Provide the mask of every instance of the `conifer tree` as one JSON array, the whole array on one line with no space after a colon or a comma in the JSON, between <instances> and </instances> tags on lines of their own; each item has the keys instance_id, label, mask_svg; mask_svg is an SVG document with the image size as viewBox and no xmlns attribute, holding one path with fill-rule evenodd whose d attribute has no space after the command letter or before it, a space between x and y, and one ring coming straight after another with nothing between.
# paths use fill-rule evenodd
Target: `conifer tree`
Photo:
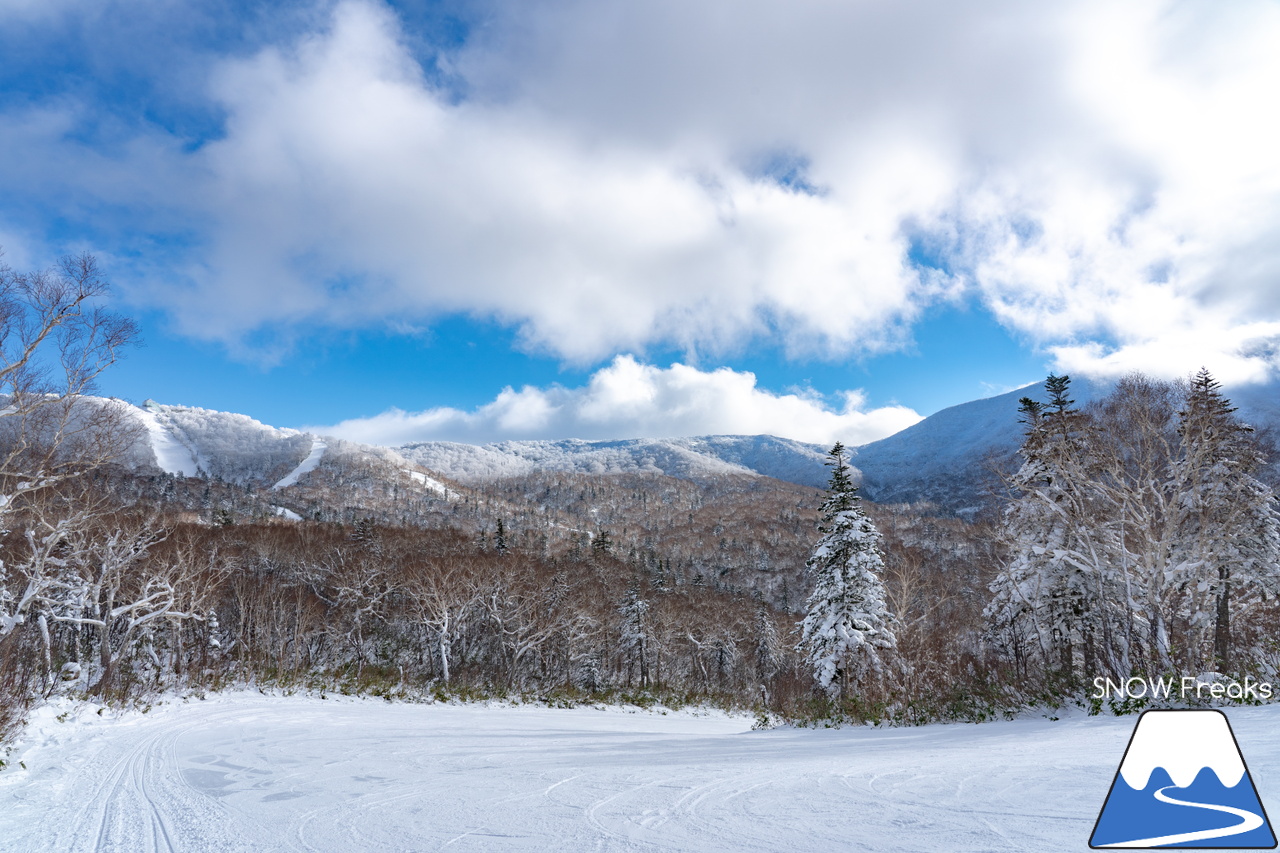
<instances>
[{"instance_id":1,"label":"conifer tree","mask_svg":"<svg viewBox=\"0 0 1280 853\"><path fill-rule=\"evenodd\" d=\"M1075 408L1070 394L1070 377L1050 374L1045 382L1048 404L1022 397L1019 410L1026 432L1020 452L1024 463L1009 483L1017 497L1007 508L1002 527L1011 547L1011 560L992 584L993 599L985 611L998 644L1024 670L1033 663L1067 675L1095 672L1100 665L1108 674L1127 674L1128 597L1112 587L1121 579L1111 568L1115 562L1114 532L1105 526L1112 514L1105 497L1094 488L1098 476L1097 431L1091 417Z\"/></svg>"},{"instance_id":2,"label":"conifer tree","mask_svg":"<svg viewBox=\"0 0 1280 853\"><path fill-rule=\"evenodd\" d=\"M1119 381L1113 391L1082 412L1072 408L1067 377L1049 377L1047 405L1024 397L1019 411L1028 430L1021 451L1025 463L1011 482L1015 495L1004 515L1011 559L990 587L995 596L985 612L998 647L1025 670L1033 665L1071 677L1202 670L1207 665L1231 672L1234 657L1258 659L1257 649L1233 649L1231 619L1247 618L1266 597L1280 594L1280 520L1273 493L1257 476L1265 463L1259 446L1206 369L1187 383L1162 382L1135 373Z\"/></svg>"},{"instance_id":3,"label":"conifer tree","mask_svg":"<svg viewBox=\"0 0 1280 853\"><path fill-rule=\"evenodd\" d=\"M503 518L497 520L495 535L495 550L500 555L504 555L508 552L508 547L505 524Z\"/></svg>"},{"instance_id":4,"label":"conifer tree","mask_svg":"<svg viewBox=\"0 0 1280 853\"><path fill-rule=\"evenodd\" d=\"M1190 552L1186 563L1198 567L1196 582L1187 588L1210 593L1210 602L1192 602L1187 606L1193 631L1206 633L1211 620L1213 629L1212 656L1217 669L1228 670L1232 656L1231 619L1233 590L1243 605L1263 594L1275 595L1280 589L1280 517L1276 513L1274 492L1255 477L1265 460L1251 434L1253 429L1241 422L1210 372L1203 368L1192 380L1183 409L1178 413L1181 450L1178 462L1182 509L1184 513L1183 549ZM1194 647L1204 645L1193 638Z\"/></svg>"},{"instance_id":5,"label":"conifer tree","mask_svg":"<svg viewBox=\"0 0 1280 853\"><path fill-rule=\"evenodd\" d=\"M638 585L633 583L618 611L621 616L620 634L621 648L624 658L628 663L628 674L632 664L638 664L639 676L639 686L643 689L649 688L650 627L649 602L641 597Z\"/></svg>"},{"instance_id":6,"label":"conifer tree","mask_svg":"<svg viewBox=\"0 0 1280 853\"><path fill-rule=\"evenodd\" d=\"M844 448L838 441L829 453L827 464L832 468L827 497L822 506L818 530L822 535L806 565L814 587L808 600L799 647L819 687L831 695L842 695L864 675L882 668L881 652L896 647L892 613L888 611L881 574L885 571L879 533L863 509L851 478Z\"/></svg>"},{"instance_id":7,"label":"conifer tree","mask_svg":"<svg viewBox=\"0 0 1280 853\"><path fill-rule=\"evenodd\" d=\"M757 676L762 683L772 678L781 665L781 654L782 644L770 608L761 601L757 606L755 621L756 643L755 647Z\"/></svg>"}]
</instances>

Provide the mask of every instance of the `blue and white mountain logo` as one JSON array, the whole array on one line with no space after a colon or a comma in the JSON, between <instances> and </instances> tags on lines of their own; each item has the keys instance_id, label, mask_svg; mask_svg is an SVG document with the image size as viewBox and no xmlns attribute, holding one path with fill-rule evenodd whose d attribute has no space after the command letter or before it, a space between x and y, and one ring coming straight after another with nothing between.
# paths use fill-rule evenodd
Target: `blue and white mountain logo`
<instances>
[{"instance_id":1,"label":"blue and white mountain logo","mask_svg":"<svg viewBox=\"0 0 1280 853\"><path fill-rule=\"evenodd\" d=\"M1195 848L1272 849L1278 844L1225 714L1216 710L1150 710L1141 715L1094 828L1089 847L1097 849L1187 847Z\"/></svg>"}]
</instances>

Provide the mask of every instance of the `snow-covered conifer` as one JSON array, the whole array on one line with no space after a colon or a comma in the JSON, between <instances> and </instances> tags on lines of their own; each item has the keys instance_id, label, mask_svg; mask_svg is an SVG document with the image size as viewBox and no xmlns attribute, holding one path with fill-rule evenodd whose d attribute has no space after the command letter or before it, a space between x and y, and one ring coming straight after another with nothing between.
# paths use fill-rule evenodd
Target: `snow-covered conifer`
<instances>
[{"instance_id":1,"label":"snow-covered conifer","mask_svg":"<svg viewBox=\"0 0 1280 853\"><path fill-rule=\"evenodd\" d=\"M1262 466L1262 454L1207 370L1188 383L1161 382L1135 373L1121 380L1111 394L1081 412L1070 408L1065 377L1050 377L1048 405L1024 398L1021 410L1028 430L1021 452L1025 463L1011 482L1015 495L1004 516L1011 558L991 587L994 596L985 613L998 647L1023 667L1032 665L1072 676L1106 674L1124 678L1136 671L1199 671L1214 662L1222 669L1231 656L1231 614L1246 612L1266 594L1280 594L1280 524L1272 492L1255 476Z\"/></svg>"},{"instance_id":2,"label":"snow-covered conifer","mask_svg":"<svg viewBox=\"0 0 1280 853\"><path fill-rule=\"evenodd\" d=\"M819 687L830 694L842 694L868 672L881 669L881 651L896 647L892 613L888 611L881 575L884 569L879 533L862 508L850 475L843 447L838 441L829 453L828 465L832 467L828 496L821 508L820 539L806 565L814 587L807 603L807 613L801 624L802 636L799 647Z\"/></svg>"},{"instance_id":3,"label":"snow-covered conifer","mask_svg":"<svg viewBox=\"0 0 1280 853\"><path fill-rule=\"evenodd\" d=\"M642 689L649 687L650 627L649 602L641 597L638 588L633 585L618 610L621 617L620 634L620 645L629 673L633 665L638 665L639 685Z\"/></svg>"},{"instance_id":4,"label":"snow-covered conifer","mask_svg":"<svg viewBox=\"0 0 1280 853\"><path fill-rule=\"evenodd\" d=\"M778 633L774 617L767 606L762 601L757 608L755 623L756 642L755 649L757 677L762 681L767 681L776 673L781 664L782 643Z\"/></svg>"},{"instance_id":5,"label":"snow-covered conifer","mask_svg":"<svg viewBox=\"0 0 1280 853\"><path fill-rule=\"evenodd\" d=\"M994 596L985 613L997 644L1024 670L1030 664L1071 674L1078 669L1093 672L1100 666L1115 676L1128 671L1125 604L1129 599L1112 587L1117 581L1113 531L1106 522L1114 516L1104 494L1095 489L1099 474L1098 431L1090 415L1075 408L1070 394L1070 377L1050 375L1045 384L1049 400L1047 405L1026 397L1020 400L1021 421L1027 428L1021 451L1024 462L1010 484L1017 497L1006 510L1002 527L1012 558L990 586Z\"/></svg>"},{"instance_id":6,"label":"snow-covered conifer","mask_svg":"<svg viewBox=\"0 0 1280 853\"><path fill-rule=\"evenodd\" d=\"M1180 507L1184 514L1181 549L1188 554L1185 564L1194 567L1188 586L1191 600L1185 606L1193 632L1192 645L1198 648L1208 645L1199 638L1213 625L1213 661L1216 669L1227 670L1232 656L1230 623L1233 604L1247 606L1264 594L1276 595L1280 590L1280 520L1273 491L1256 477L1265 459L1252 435L1252 428L1242 423L1208 370L1203 368L1192 380L1183 409L1178 413L1181 450L1177 462L1177 478L1180 484Z\"/></svg>"}]
</instances>

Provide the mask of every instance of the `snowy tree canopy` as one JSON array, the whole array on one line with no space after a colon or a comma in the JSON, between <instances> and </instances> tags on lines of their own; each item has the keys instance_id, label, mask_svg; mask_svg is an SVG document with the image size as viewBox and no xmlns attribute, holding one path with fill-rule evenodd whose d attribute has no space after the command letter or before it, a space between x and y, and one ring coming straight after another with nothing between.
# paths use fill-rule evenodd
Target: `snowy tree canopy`
<instances>
[{"instance_id":1,"label":"snowy tree canopy","mask_svg":"<svg viewBox=\"0 0 1280 853\"><path fill-rule=\"evenodd\" d=\"M1265 461L1249 427L1242 424L1206 369L1188 382L1170 384L1135 374L1121 381L1110 395L1084 410L1073 409L1067 377L1050 377L1048 405L1024 398L1021 409L1027 430L1021 452L1024 463L1010 483L1015 497L1005 510L1004 527L1011 557L992 585L993 598L986 613L996 645L1022 668L1041 667L1068 675L1128 677L1132 672L1219 669L1257 658L1257 649L1233 649L1231 620L1254 613L1264 597L1280 591L1280 522L1273 492L1256 477Z\"/></svg>"},{"instance_id":2,"label":"snowy tree canopy","mask_svg":"<svg viewBox=\"0 0 1280 853\"><path fill-rule=\"evenodd\" d=\"M832 468L828 497L822 505L819 531L822 535L806 565L814 587L807 603L807 613L801 624L802 636L799 646L820 688L829 693L842 693L868 671L881 669L880 650L895 648L896 641L881 579L885 564L879 547L881 536L860 505L860 499L851 480L843 446L838 442L829 453L828 465Z\"/></svg>"}]
</instances>

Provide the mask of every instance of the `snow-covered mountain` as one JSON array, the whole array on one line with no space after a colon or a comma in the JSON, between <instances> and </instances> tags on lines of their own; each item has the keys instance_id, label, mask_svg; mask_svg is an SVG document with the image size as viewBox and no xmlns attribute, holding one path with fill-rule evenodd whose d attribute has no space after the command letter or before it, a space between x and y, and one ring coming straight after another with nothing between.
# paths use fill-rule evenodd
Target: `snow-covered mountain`
<instances>
[{"instance_id":1,"label":"snow-covered mountain","mask_svg":"<svg viewBox=\"0 0 1280 853\"><path fill-rule=\"evenodd\" d=\"M429 471L463 483L478 483L543 471L571 472L592 474L651 473L696 480L723 475L762 475L806 485L821 486L826 482L825 447L769 436L711 436L671 439L511 441L480 446L440 441L409 444L395 448L380 447L269 426L245 415L148 401L140 407L123 404L125 414L139 425L139 443L127 454L133 468L158 468L166 473L184 477L207 476L238 484L286 488L302 481L305 475L342 457L365 457L414 471L417 483Z\"/></svg>"},{"instance_id":2,"label":"snow-covered mountain","mask_svg":"<svg viewBox=\"0 0 1280 853\"><path fill-rule=\"evenodd\" d=\"M1010 464L1022 440L1018 411L1020 398L1046 399L1043 381L996 396L948 407L889 437L856 448L853 464L862 472L862 492L868 499L883 503L929 501L951 511L974 510L996 486L995 466ZM1110 386L1103 383L1074 382L1071 397L1081 406L1105 394Z\"/></svg>"},{"instance_id":3,"label":"snow-covered mountain","mask_svg":"<svg viewBox=\"0 0 1280 853\"><path fill-rule=\"evenodd\" d=\"M966 514L978 508L998 485L997 469L1016 465L1016 454L1024 433L1018 412L1020 398L1047 399L1043 381L1002 394L946 408L891 436L856 448L853 464L862 472L862 493L871 500L884 503L931 501L947 511ZM1280 427L1280 383L1224 389L1247 424L1273 431ZM1071 396L1080 407L1106 395L1114 385L1108 381L1075 380L1071 386Z\"/></svg>"},{"instance_id":4,"label":"snow-covered mountain","mask_svg":"<svg viewBox=\"0 0 1280 853\"><path fill-rule=\"evenodd\" d=\"M157 470L174 476L213 478L227 483L279 492L308 482L308 476L318 471L331 472L381 470L384 477L403 478L426 491L447 497L450 489L430 472L393 450L266 425L246 415L185 406L161 405L149 400L140 407L111 400L138 428L136 443L125 453L123 462L138 471Z\"/></svg>"},{"instance_id":5,"label":"snow-covered mountain","mask_svg":"<svg viewBox=\"0 0 1280 853\"><path fill-rule=\"evenodd\" d=\"M726 475L765 476L821 489L827 482L826 447L772 436L709 436L663 439L512 441L481 445L434 441L384 448L268 426L247 416L191 407L159 405L149 401L141 407L125 406L140 428L141 440L129 456L133 465L187 477L202 475L245 486L291 488L317 469L371 464L411 476L414 482L441 492L449 487L437 479L476 484L547 471L588 474L652 473L699 481ZM970 514L984 504L999 482L994 470L1014 466L1023 431L1017 417L1020 397L1046 398L1042 382L1002 394L949 407L890 437L854 448L852 462L860 474L864 496L879 503L931 502L946 513ZM1276 432L1280 426L1280 384L1227 389L1245 421ZM1108 393L1110 383L1075 381L1071 394L1081 406Z\"/></svg>"},{"instance_id":6,"label":"snow-covered mountain","mask_svg":"<svg viewBox=\"0 0 1280 853\"><path fill-rule=\"evenodd\" d=\"M440 441L407 444L396 449L407 458L457 481L474 483L543 471L599 474L644 472L696 480L723 474L761 475L817 487L824 485L828 475L823 463L826 450L820 446L766 435L756 436L709 436L673 439L639 439L608 441L589 441L574 439L555 441L509 441L480 446Z\"/></svg>"},{"instance_id":7,"label":"snow-covered mountain","mask_svg":"<svg viewBox=\"0 0 1280 853\"><path fill-rule=\"evenodd\" d=\"M167 473L184 476L208 476L243 485L274 482L289 476L291 472L309 458L317 437L289 429L278 429L264 424L248 416L193 407L161 405L149 400L140 407L126 407L125 412L146 427L145 442L151 453L153 463Z\"/></svg>"}]
</instances>

